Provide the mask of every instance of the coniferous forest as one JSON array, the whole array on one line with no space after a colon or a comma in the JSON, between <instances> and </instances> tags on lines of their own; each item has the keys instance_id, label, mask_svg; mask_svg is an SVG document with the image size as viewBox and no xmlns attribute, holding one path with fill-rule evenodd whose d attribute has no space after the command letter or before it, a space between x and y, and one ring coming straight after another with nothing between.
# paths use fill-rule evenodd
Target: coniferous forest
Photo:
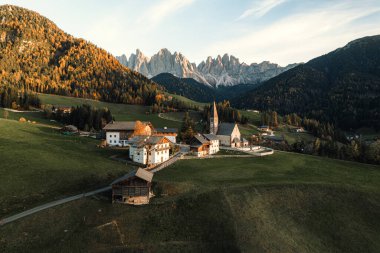
<instances>
[{"instance_id":1,"label":"coniferous forest","mask_svg":"<svg viewBox=\"0 0 380 253\"><path fill-rule=\"evenodd\" d=\"M231 104L240 108L252 108L260 110L274 110L282 114L296 113L302 116L332 123L337 127L344 129L356 129L362 127L371 127L380 130L380 36L373 36L359 39L351 42L347 45L328 54L314 59L305 64L298 66L275 77L243 96L232 99Z\"/></svg>"},{"instance_id":2,"label":"coniferous forest","mask_svg":"<svg viewBox=\"0 0 380 253\"><path fill-rule=\"evenodd\" d=\"M123 66L108 52L85 40L75 38L59 29L54 23L35 12L19 7L4 5L0 7L1 22L0 27L0 86L13 87L21 90L70 96L96 99L111 102L137 104L153 104L155 100L157 85L142 75Z\"/></svg>"}]
</instances>

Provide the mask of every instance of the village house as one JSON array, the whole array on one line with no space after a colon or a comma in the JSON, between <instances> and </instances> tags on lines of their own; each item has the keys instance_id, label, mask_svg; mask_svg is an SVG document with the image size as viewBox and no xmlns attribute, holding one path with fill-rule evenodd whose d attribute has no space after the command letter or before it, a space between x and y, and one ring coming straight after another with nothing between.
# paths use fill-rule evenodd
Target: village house
<instances>
[{"instance_id":1,"label":"village house","mask_svg":"<svg viewBox=\"0 0 380 253\"><path fill-rule=\"evenodd\" d=\"M161 163L167 161L169 158L170 144L170 140L163 136L136 136L131 139L127 142L130 146L129 153L129 158L134 162L149 166Z\"/></svg>"},{"instance_id":2,"label":"village house","mask_svg":"<svg viewBox=\"0 0 380 253\"><path fill-rule=\"evenodd\" d=\"M220 142L217 136L213 134L205 134L203 135L210 143L209 150L209 154L211 155L216 153L219 152L219 144Z\"/></svg>"},{"instance_id":3,"label":"village house","mask_svg":"<svg viewBox=\"0 0 380 253\"><path fill-rule=\"evenodd\" d=\"M216 135L212 134L202 134L198 133L191 139L190 144L190 151L198 157L203 157L209 155L215 154L215 153L219 152L219 140Z\"/></svg>"},{"instance_id":4,"label":"village house","mask_svg":"<svg viewBox=\"0 0 380 253\"><path fill-rule=\"evenodd\" d=\"M267 125L263 125L259 127L257 127L258 130L263 132L267 132L271 131L270 127Z\"/></svg>"},{"instance_id":5,"label":"village house","mask_svg":"<svg viewBox=\"0 0 380 253\"><path fill-rule=\"evenodd\" d=\"M136 205L148 204L151 197L153 197L153 194L151 190L151 186L153 177L153 173L140 168L131 172L120 178L111 183L112 189L112 202Z\"/></svg>"},{"instance_id":6,"label":"village house","mask_svg":"<svg viewBox=\"0 0 380 253\"><path fill-rule=\"evenodd\" d=\"M270 127L266 125L263 125L257 128L257 129L262 132L261 135L264 136L274 136L274 132L273 129L272 131Z\"/></svg>"},{"instance_id":7,"label":"village house","mask_svg":"<svg viewBox=\"0 0 380 253\"><path fill-rule=\"evenodd\" d=\"M142 135L149 136L152 134L153 128L152 124L150 122L130 121L112 121L106 125L103 129L106 135L106 141L107 145L112 146L124 146L128 145L128 139L134 136Z\"/></svg>"},{"instance_id":8,"label":"village house","mask_svg":"<svg viewBox=\"0 0 380 253\"><path fill-rule=\"evenodd\" d=\"M173 143L176 143L176 138L178 134L178 129L176 128L170 128L165 127L161 128L155 128L154 131L154 135L159 136L164 136L168 139Z\"/></svg>"},{"instance_id":9,"label":"village house","mask_svg":"<svg viewBox=\"0 0 380 253\"><path fill-rule=\"evenodd\" d=\"M210 134L214 134L219 139L220 143L220 145L224 146L235 147L248 147L249 144L247 140L241 137L240 131L238 125L235 123L219 123L218 115L216 106L215 102L214 102L211 114L210 121Z\"/></svg>"},{"instance_id":10,"label":"village house","mask_svg":"<svg viewBox=\"0 0 380 253\"><path fill-rule=\"evenodd\" d=\"M197 156L198 157L203 157L209 155L210 146L210 142L204 135L197 133L199 134L194 135L192 139L190 141L190 152Z\"/></svg>"}]
</instances>

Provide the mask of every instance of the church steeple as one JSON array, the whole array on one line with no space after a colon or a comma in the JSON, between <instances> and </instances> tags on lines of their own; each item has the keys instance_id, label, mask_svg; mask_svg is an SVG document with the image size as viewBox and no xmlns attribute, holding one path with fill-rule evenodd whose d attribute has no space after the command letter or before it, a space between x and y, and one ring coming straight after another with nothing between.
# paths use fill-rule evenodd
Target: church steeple
<instances>
[{"instance_id":1,"label":"church steeple","mask_svg":"<svg viewBox=\"0 0 380 253\"><path fill-rule=\"evenodd\" d=\"M216 135L218 131L218 121L219 123L217 109L215 101L214 102L211 110L210 123L210 133Z\"/></svg>"}]
</instances>

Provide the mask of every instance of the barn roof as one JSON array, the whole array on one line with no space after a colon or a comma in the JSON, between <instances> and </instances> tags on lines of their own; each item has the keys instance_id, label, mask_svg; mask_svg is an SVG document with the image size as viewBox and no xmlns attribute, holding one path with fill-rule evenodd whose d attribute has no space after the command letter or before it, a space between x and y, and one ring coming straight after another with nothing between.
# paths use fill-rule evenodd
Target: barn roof
<instances>
[{"instance_id":1,"label":"barn roof","mask_svg":"<svg viewBox=\"0 0 380 253\"><path fill-rule=\"evenodd\" d=\"M109 123L102 129L107 130L134 130L136 122L134 121L113 121Z\"/></svg>"},{"instance_id":2,"label":"barn roof","mask_svg":"<svg viewBox=\"0 0 380 253\"><path fill-rule=\"evenodd\" d=\"M202 134L198 134L194 135L194 138L199 142L202 144L205 144L209 142Z\"/></svg>"},{"instance_id":3,"label":"barn roof","mask_svg":"<svg viewBox=\"0 0 380 253\"><path fill-rule=\"evenodd\" d=\"M217 136L213 134L204 134L205 137L209 140L218 140Z\"/></svg>"},{"instance_id":4,"label":"barn roof","mask_svg":"<svg viewBox=\"0 0 380 253\"><path fill-rule=\"evenodd\" d=\"M198 147L203 145L204 144L209 144L209 140L204 137L203 135L198 133L199 134L194 135L192 140L191 141L190 146L193 147Z\"/></svg>"},{"instance_id":5,"label":"barn roof","mask_svg":"<svg viewBox=\"0 0 380 253\"><path fill-rule=\"evenodd\" d=\"M231 135L235 127L236 123L220 123L218 129L217 135Z\"/></svg>"},{"instance_id":6,"label":"barn roof","mask_svg":"<svg viewBox=\"0 0 380 253\"><path fill-rule=\"evenodd\" d=\"M122 177L117 179L111 183L111 185L119 183L123 181L131 178L136 176L137 177L142 179L148 182L152 182L152 179L154 174L151 172L145 170L145 169L140 168L138 169L136 171L136 169L130 172Z\"/></svg>"}]
</instances>

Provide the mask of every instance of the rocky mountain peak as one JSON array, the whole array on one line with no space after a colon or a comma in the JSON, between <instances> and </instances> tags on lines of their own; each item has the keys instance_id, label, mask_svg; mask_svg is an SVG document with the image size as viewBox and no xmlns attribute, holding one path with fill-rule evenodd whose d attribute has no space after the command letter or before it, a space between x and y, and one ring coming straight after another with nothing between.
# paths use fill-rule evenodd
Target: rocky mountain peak
<instances>
[{"instance_id":1,"label":"rocky mountain peak","mask_svg":"<svg viewBox=\"0 0 380 253\"><path fill-rule=\"evenodd\" d=\"M209 56L198 65L189 61L184 55L179 52L171 53L167 48L163 48L150 58L145 56L138 48L135 54L131 54L127 62L125 55L116 58L121 62L128 67L141 73L151 78L161 73L170 73L178 77L185 78L193 78L199 82L212 86L225 85L248 84L253 84L261 82L273 77L296 65L291 65L284 67L265 61L259 64L253 63L249 65L245 63L241 63L237 57L227 54L219 55L215 58Z\"/></svg>"}]
</instances>

